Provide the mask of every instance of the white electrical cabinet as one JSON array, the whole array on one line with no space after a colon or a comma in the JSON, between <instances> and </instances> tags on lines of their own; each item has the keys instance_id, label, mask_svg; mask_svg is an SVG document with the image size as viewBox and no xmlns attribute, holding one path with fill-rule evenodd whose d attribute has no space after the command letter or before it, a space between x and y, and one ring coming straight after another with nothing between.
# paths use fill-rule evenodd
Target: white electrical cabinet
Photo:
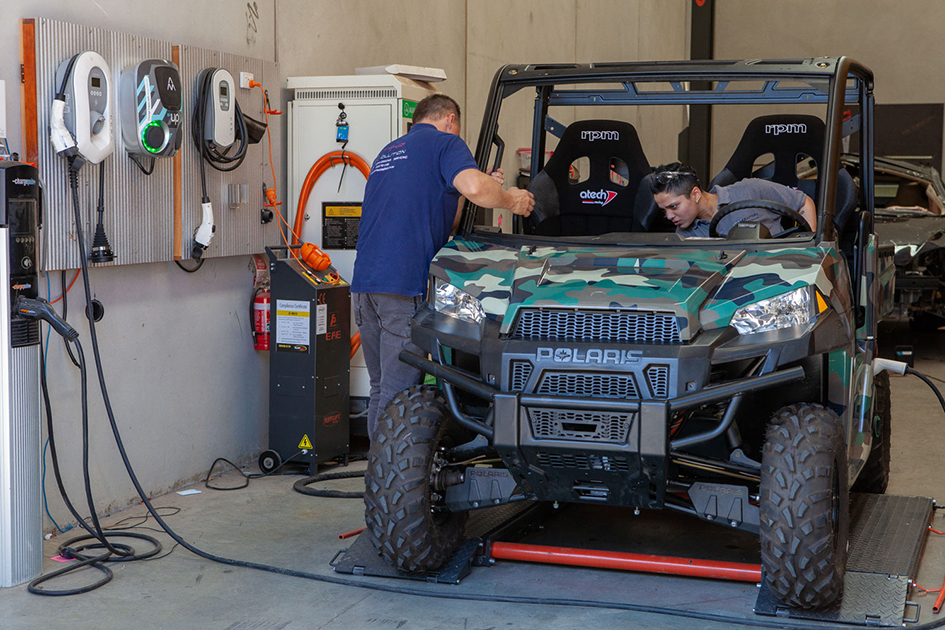
<instances>
[{"instance_id":1,"label":"white electrical cabinet","mask_svg":"<svg viewBox=\"0 0 945 630\"><path fill-rule=\"evenodd\" d=\"M287 79L288 99L288 210L285 214L292 225L297 212L304 212L301 235L302 241L316 244L328 254L341 277L350 282L352 278L361 207L367 178L355 167L342 165L340 158L316 181L310 192L305 208L298 208L303 186L310 171L319 159L332 152L340 151L344 143L338 141L338 121L340 112L344 112L348 141L344 150L363 159L369 167L382 148L408 131L416 104L426 96L439 90L433 84L391 74L309 77L291 77ZM369 379L360 349L351 362L351 396L369 397Z\"/></svg>"}]
</instances>

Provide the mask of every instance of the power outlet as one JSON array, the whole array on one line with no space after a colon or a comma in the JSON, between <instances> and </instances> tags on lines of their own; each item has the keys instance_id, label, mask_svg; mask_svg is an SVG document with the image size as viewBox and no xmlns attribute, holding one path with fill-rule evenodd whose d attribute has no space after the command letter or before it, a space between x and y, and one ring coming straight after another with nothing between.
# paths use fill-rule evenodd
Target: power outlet
<instances>
[{"instance_id":1,"label":"power outlet","mask_svg":"<svg viewBox=\"0 0 945 630\"><path fill-rule=\"evenodd\" d=\"M247 72L239 72L239 82L240 88L246 89L250 89L250 83L254 78L254 74Z\"/></svg>"}]
</instances>

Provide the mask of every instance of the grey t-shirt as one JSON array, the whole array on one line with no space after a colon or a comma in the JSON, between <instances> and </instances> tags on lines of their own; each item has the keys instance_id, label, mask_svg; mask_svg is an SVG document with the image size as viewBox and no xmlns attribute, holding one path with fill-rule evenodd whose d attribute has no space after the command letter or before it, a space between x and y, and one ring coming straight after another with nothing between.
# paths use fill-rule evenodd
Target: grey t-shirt
<instances>
[{"instance_id":1,"label":"grey t-shirt","mask_svg":"<svg viewBox=\"0 0 945 630\"><path fill-rule=\"evenodd\" d=\"M720 208L734 202L746 200L764 200L778 202L800 212L806 201L806 195L799 190L761 179L746 179L727 186L715 186L708 192L718 195L718 204ZM732 213L722 218L717 227L718 234L724 235L740 221L758 221L765 225L773 237L784 230L780 223L781 216L773 212L756 208L747 208ZM677 228L676 233L683 237L709 237L709 221L697 219L687 228Z\"/></svg>"}]
</instances>

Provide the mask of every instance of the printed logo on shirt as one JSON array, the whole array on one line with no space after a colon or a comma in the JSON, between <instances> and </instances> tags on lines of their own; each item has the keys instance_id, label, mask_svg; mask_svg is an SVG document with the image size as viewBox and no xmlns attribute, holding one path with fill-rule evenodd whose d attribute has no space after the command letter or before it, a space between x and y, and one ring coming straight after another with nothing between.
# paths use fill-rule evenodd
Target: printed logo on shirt
<instances>
[{"instance_id":1,"label":"printed logo on shirt","mask_svg":"<svg viewBox=\"0 0 945 630\"><path fill-rule=\"evenodd\" d=\"M618 192L601 189L600 191L596 191L586 190L581 192L580 195L583 204L593 204L605 206L613 200L617 196Z\"/></svg>"},{"instance_id":2,"label":"printed logo on shirt","mask_svg":"<svg viewBox=\"0 0 945 630\"><path fill-rule=\"evenodd\" d=\"M807 133L807 128L806 124L799 124L769 124L765 126L765 133L769 134L778 135L782 133L793 134L802 134Z\"/></svg>"},{"instance_id":3,"label":"printed logo on shirt","mask_svg":"<svg viewBox=\"0 0 945 630\"><path fill-rule=\"evenodd\" d=\"M615 131L596 131L586 130L581 132L581 139L591 141L598 140L619 140L619 132Z\"/></svg>"}]
</instances>

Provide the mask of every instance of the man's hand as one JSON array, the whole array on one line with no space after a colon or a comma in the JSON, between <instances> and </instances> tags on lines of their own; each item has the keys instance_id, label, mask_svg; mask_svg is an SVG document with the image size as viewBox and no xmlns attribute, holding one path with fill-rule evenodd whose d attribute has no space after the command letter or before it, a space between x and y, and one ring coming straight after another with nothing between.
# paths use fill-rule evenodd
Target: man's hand
<instances>
[{"instance_id":1,"label":"man's hand","mask_svg":"<svg viewBox=\"0 0 945 630\"><path fill-rule=\"evenodd\" d=\"M513 203L508 209L514 214L526 217L530 215L534 206L535 201L532 193L528 191L513 187L506 191L513 197Z\"/></svg>"},{"instance_id":2,"label":"man's hand","mask_svg":"<svg viewBox=\"0 0 945 630\"><path fill-rule=\"evenodd\" d=\"M493 170L490 168L487 172L493 179L499 183L499 185L504 185L505 182L504 177L504 172L502 168L500 168Z\"/></svg>"}]
</instances>

